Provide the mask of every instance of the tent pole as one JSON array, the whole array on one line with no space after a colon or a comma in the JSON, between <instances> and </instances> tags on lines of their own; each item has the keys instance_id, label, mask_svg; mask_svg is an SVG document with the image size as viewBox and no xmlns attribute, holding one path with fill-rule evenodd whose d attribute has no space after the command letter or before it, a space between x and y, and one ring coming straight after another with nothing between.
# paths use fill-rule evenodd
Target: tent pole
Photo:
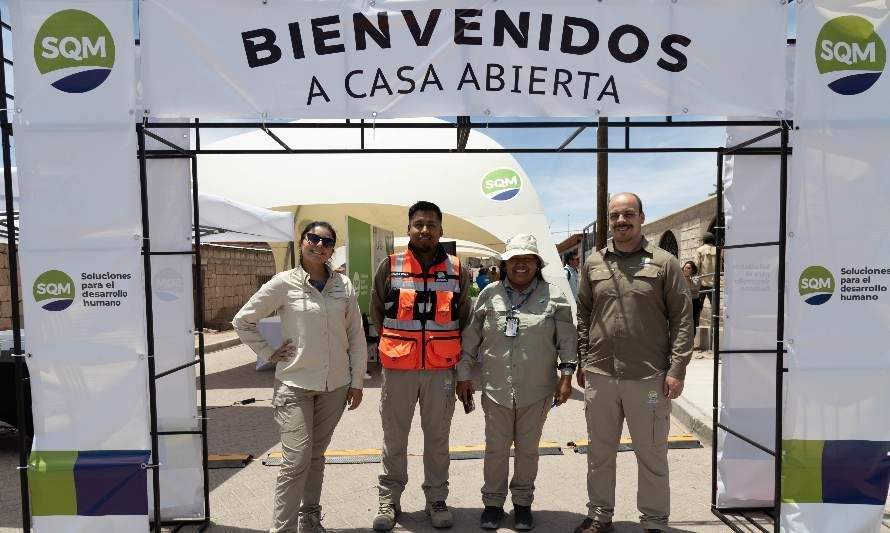
<instances>
[{"instance_id":1,"label":"tent pole","mask_svg":"<svg viewBox=\"0 0 890 533\"><path fill-rule=\"evenodd\" d=\"M597 155L597 222L595 227L596 231L596 249L599 250L606 246L607 231L608 189L608 152L599 152ZM599 117L597 131L597 149L602 150L608 148L608 118L604 117Z\"/></svg>"}]
</instances>

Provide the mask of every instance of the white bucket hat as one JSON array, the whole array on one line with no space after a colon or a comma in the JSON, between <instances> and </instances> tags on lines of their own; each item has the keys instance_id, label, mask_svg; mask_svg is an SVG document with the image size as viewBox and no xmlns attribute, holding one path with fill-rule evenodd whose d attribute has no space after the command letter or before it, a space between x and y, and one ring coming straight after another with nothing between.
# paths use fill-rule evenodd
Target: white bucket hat
<instances>
[{"instance_id":1,"label":"white bucket hat","mask_svg":"<svg viewBox=\"0 0 890 533\"><path fill-rule=\"evenodd\" d=\"M506 244L506 250L501 256L502 261L506 261L515 256L524 255L535 255L540 259L542 266L546 266L547 263L538 251L537 240L532 234L517 234L509 239Z\"/></svg>"}]
</instances>

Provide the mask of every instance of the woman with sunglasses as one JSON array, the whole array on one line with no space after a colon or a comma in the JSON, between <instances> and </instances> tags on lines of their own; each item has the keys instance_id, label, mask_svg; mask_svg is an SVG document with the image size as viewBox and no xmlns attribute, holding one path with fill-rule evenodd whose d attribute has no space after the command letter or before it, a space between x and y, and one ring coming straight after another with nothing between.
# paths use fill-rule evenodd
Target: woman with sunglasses
<instances>
[{"instance_id":1,"label":"woman with sunglasses","mask_svg":"<svg viewBox=\"0 0 890 533\"><path fill-rule=\"evenodd\" d=\"M336 241L336 232L328 222L314 221L305 226L299 241L299 263L296 268L278 274L260 288L235 316L233 324L242 341L262 358L276 363L276 384L273 396L274 417L280 428L283 461L278 473L272 533L301 532L322 533L320 499L324 468L324 454L346 405L351 411L361 404L363 381L366 369L367 347L355 290L347 276L333 271L329 264ZM277 349L270 346L258 331L257 322L275 312L280 316L283 342Z\"/></svg>"}]
</instances>

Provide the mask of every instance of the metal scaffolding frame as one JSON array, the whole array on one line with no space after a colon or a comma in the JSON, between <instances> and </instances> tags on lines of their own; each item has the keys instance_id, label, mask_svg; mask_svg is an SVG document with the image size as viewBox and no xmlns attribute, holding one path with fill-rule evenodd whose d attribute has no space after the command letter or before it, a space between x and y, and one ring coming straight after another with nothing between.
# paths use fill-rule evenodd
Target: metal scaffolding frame
<instances>
[{"instance_id":1,"label":"metal scaffolding frame","mask_svg":"<svg viewBox=\"0 0 890 533\"><path fill-rule=\"evenodd\" d=\"M712 460L712 512L736 531L743 531L730 522L729 515L738 514L753 523L747 512L772 511L777 532L780 495L782 413L783 337L784 330L785 238L788 157L791 152L788 142L789 122L781 120L718 120L676 121L672 119L635 121L625 118L620 121L577 120L569 121L528 120L509 122L475 122L469 117L458 117L454 123L368 123L364 121L271 123L259 122L149 122L146 117L136 125L141 202L143 264L145 271L146 323L148 354L151 450L153 463L145 466L152 471L154 506L151 516L154 531L160 533L162 526L200 525L201 531L210 525L205 367L203 325L203 281L200 268L196 270L195 329L198 340L198 356L193 362L160 372L155 368L151 273L151 258L160 255L191 255L200 266L201 238L215 231L199 225L197 156L201 155L312 154L477 154L481 153L574 154L616 153L622 154L707 153L716 155L718 182L717 220L723 220L723 158L728 155L778 155L781 159L780 242L723 246L723 227L718 228L718 273L721 267L720 251L750 246L779 246L779 281L776 349L761 352L776 354L776 441L772 450L721 424L718 417L719 384L716 379L721 355L734 352L719 350L719 326L715 328L714 445ZM16 390L19 425L19 465L22 507L22 525L25 532L31 531L28 479L28 443L25 427L24 391L28 381L25 354L22 349L16 232L7 230L15 227L17 215L13 206L11 137L13 133L8 113L13 97L7 90L5 67L13 64L6 56L0 38L0 53L4 66L0 71L0 94L5 95L7 105L0 112L0 139L2 143L4 184L6 198L5 221L11 288ZM148 182L147 159L187 158L191 164L194 246L192 250L151 250L148 209ZM716 437L719 428L776 457L774 508L722 509L716 507ZM204 492L204 517L161 520L160 508L159 435L200 434L202 439ZM156 379L195 366L199 368L201 430L158 431ZM692 128L730 126L774 127L769 133L731 147L631 147L631 131L640 128ZM470 131L474 129L541 129L566 128L574 130L560 145L543 147L467 148ZM365 147L365 130L374 129L456 129L456 145L452 148L403 148L377 149ZM360 148L303 149L288 146L274 131L282 129L358 129ZM254 129L264 131L280 147L273 149L206 149L201 147L200 134L201 129ZM569 146L585 129L600 126L623 129L624 146L607 148ZM194 130L195 148L178 146L151 130L174 129ZM752 147L757 142L775 134L781 134L781 146L777 148ZM714 309L719 309L720 276L715 277ZM146 137L165 145L166 149L145 149ZM0 32L11 32L11 27L0 18ZM715 310L715 325L720 318Z\"/></svg>"}]
</instances>

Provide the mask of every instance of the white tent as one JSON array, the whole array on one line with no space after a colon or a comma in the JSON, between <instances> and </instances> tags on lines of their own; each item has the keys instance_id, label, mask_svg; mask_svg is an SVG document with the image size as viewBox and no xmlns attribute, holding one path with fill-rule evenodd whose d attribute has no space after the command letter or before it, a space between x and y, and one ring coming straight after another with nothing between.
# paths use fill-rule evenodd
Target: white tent
<instances>
[{"instance_id":1,"label":"white tent","mask_svg":"<svg viewBox=\"0 0 890 533\"><path fill-rule=\"evenodd\" d=\"M261 241L266 242L286 242L293 241L293 213L273 211L199 191L199 221L203 234L201 240L208 243Z\"/></svg>"},{"instance_id":2,"label":"white tent","mask_svg":"<svg viewBox=\"0 0 890 533\"><path fill-rule=\"evenodd\" d=\"M486 258L494 258L496 259L500 257L500 253L492 248L476 243L460 239L444 238L440 242L455 242L456 252L459 258L469 257ZM399 252L406 249L409 241L408 237L399 237L394 239L394 245L395 251Z\"/></svg>"},{"instance_id":3,"label":"white tent","mask_svg":"<svg viewBox=\"0 0 890 533\"><path fill-rule=\"evenodd\" d=\"M421 154L201 155L198 160L202 191L262 207L293 211L297 226L314 219L323 219L333 224L342 240L345 236L345 216L349 215L403 236L407 228L407 207L420 199L435 202L445 213L443 224L445 236L477 243L497 251L503 250L505 241L517 233L530 233L536 236L541 252L548 264L543 273L549 278L564 281L560 258L550 235L548 222L533 184L515 158L505 153L481 154L452 153L448 154ZM365 133L365 148L454 148L455 132L452 128L421 129L372 129ZM360 148L361 132L356 129L277 129L274 133L293 149ZM261 130L229 137L205 146L209 149L277 149L281 146ZM499 195L497 190L484 190L482 181L500 176L518 177L517 186ZM477 130L472 130L467 148L502 148L498 143ZM438 120L426 118L399 120L429 122Z\"/></svg>"}]
</instances>

